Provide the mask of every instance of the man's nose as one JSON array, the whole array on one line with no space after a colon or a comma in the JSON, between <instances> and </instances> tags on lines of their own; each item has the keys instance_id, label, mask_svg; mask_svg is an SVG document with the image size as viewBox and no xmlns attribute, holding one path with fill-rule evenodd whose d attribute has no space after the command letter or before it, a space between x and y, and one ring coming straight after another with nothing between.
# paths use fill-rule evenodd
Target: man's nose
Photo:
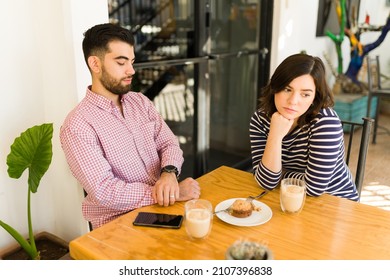
<instances>
[{"instance_id":1,"label":"man's nose","mask_svg":"<svg viewBox=\"0 0 390 280\"><path fill-rule=\"evenodd\" d=\"M133 65L130 65L126 71L126 75L127 75L131 76L135 74L135 70Z\"/></svg>"}]
</instances>

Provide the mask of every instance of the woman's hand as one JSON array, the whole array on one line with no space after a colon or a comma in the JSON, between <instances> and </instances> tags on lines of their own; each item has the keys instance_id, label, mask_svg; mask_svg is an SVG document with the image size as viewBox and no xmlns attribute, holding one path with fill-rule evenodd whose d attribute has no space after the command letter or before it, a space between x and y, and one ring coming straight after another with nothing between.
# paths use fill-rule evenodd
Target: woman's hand
<instances>
[{"instance_id":1,"label":"woman's hand","mask_svg":"<svg viewBox=\"0 0 390 280\"><path fill-rule=\"evenodd\" d=\"M266 144L261 162L266 168L276 173L280 171L282 167L281 158L282 160L282 141L289 131L293 128L294 120L290 120L282 116L279 112L275 112L271 118L270 129Z\"/></svg>"},{"instance_id":2,"label":"woman's hand","mask_svg":"<svg viewBox=\"0 0 390 280\"><path fill-rule=\"evenodd\" d=\"M270 134L272 133L274 137L279 138L277 139L282 140L288 133L293 128L294 120L290 120L281 115L279 112L275 112L272 116L271 118L270 129Z\"/></svg>"}]
</instances>

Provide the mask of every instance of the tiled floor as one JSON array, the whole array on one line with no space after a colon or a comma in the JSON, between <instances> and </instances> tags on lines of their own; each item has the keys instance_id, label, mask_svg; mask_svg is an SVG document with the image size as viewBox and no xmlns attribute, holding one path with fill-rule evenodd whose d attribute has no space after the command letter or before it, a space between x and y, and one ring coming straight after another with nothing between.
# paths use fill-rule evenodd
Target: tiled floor
<instances>
[{"instance_id":1,"label":"tiled floor","mask_svg":"<svg viewBox=\"0 0 390 280\"><path fill-rule=\"evenodd\" d=\"M379 125L376 144L370 143L368 153L361 197L361 203L373 205L390 211L390 115L386 114L382 114L379 118ZM356 160L358 146L358 142L357 140L354 148L357 152L352 152L355 156L350 159L351 171L354 172L353 166L356 166L352 161ZM357 134L361 134L359 130L354 133ZM358 139L356 134L354 139Z\"/></svg>"}]
</instances>

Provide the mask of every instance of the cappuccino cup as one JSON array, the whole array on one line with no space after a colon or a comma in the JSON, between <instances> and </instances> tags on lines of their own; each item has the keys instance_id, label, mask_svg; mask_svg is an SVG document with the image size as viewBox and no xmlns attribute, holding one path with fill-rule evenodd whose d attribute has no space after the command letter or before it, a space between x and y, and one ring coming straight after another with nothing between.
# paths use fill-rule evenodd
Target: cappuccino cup
<instances>
[{"instance_id":1,"label":"cappuccino cup","mask_svg":"<svg viewBox=\"0 0 390 280\"><path fill-rule=\"evenodd\" d=\"M281 181L280 192L280 201L281 209L284 213L295 214L300 213L303 208L305 202L306 194L306 185L304 181L299 179L291 178L286 178Z\"/></svg>"}]
</instances>

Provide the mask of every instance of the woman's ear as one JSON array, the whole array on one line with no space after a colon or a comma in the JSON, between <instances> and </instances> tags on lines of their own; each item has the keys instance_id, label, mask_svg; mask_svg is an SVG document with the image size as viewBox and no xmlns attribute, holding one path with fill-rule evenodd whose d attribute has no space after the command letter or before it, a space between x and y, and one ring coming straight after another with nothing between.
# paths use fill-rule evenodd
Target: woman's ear
<instances>
[{"instance_id":1,"label":"woman's ear","mask_svg":"<svg viewBox=\"0 0 390 280\"><path fill-rule=\"evenodd\" d=\"M100 59L96 56L89 56L88 59L88 65L91 71L91 72L95 73L99 73L101 69L101 63Z\"/></svg>"}]
</instances>

